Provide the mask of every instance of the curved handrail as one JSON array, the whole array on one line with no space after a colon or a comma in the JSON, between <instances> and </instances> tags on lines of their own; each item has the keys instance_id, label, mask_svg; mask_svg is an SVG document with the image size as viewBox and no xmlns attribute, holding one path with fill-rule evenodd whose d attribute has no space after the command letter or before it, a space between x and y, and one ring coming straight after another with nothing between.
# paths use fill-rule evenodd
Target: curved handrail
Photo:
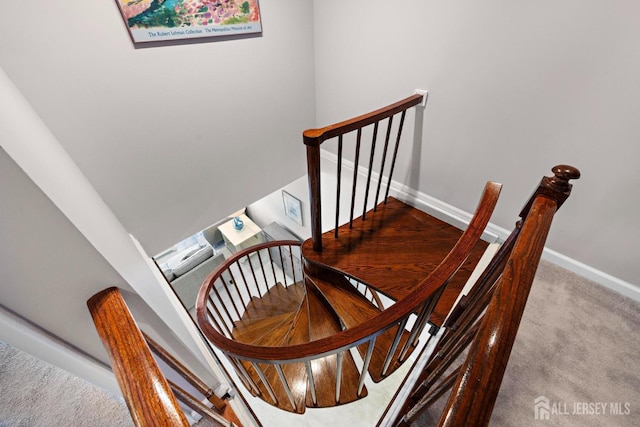
<instances>
[{"instance_id":1,"label":"curved handrail","mask_svg":"<svg viewBox=\"0 0 640 427\"><path fill-rule=\"evenodd\" d=\"M447 427L468 426L485 426L489 424L494 404L497 397L533 281L555 213L569 195L572 187L568 180L580 178L580 173L576 168L564 165L553 167L554 177L544 177L540 185L525 206L521 215L524 221L519 235L479 327L477 335L472 343L467 356L439 422L439 426Z\"/></svg>"},{"instance_id":2,"label":"curved handrail","mask_svg":"<svg viewBox=\"0 0 640 427\"><path fill-rule=\"evenodd\" d=\"M485 187L482 196L472 220L456 244L436 269L417 286L415 291L363 324L342 331L334 335L307 343L280 347L273 347L254 345L238 342L228 338L217 331L209 321L207 310L207 300L217 279L221 277L227 266L256 251L278 245L301 244L298 242L273 242L261 244L237 253L206 278L199 292L196 303L197 320L205 335L212 343L226 354L242 360L254 361L271 364L299 362L334 354L365 342L389 329L424 305L425 301L444 285L457 270L481 236L495 207L501 188L500 184L489 182Z\"/></svg>"},{"instance_id":3,"label":"curved handrail","mask_svg":"<svg viewBox=\"0 0 640 427\"><path fill-rule=\"evenodd\" d=\"M446 329L435 350L395 421L394 426L409 426L442 395L452 389L438 425L448 427L488 425L534 278L554 215L570 194L572 186L568 180L580 178L580 172L572 166L560 165L553 168L554 177L544 177L536 190L526 203L514 230L501 247L467 295L466 300L453 310L445 325ZM443 379L445 372L451 372L453 364L467 347L468 352L462 363L454 369L452 374Z\"/></svg>"}]
</instances>

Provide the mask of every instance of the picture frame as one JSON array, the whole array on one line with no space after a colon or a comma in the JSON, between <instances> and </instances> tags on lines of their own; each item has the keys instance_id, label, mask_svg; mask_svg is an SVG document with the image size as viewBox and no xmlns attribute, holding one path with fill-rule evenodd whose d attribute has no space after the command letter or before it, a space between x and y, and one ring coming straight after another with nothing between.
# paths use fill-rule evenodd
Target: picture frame
<instances>
[{"instance_id":1,"label":"picture frame","mask_svg":"<svg viewBox=\"0 0 640 427\"><path fill-rule=\"evenodd\" d=\"M162 1L142 0L133 1L125 0L115 0L118 6L133 43L139 43L239 35L262 32L261 18L258 0L231 0L223 2L213 2L205 0L166 0Z\"/></svg>"},{"instance_id":2,"label":"picture frame","mask_svg":"<svg viewBox=\"0 0 640 427\"><path fill-rule=\"evenodd\" d=\"M302 204L300 200L294 196L282 189L283 202L284 206L285 216L291 219L301 226L303 225L302 212Z\"/></svg>"}]
</instances>

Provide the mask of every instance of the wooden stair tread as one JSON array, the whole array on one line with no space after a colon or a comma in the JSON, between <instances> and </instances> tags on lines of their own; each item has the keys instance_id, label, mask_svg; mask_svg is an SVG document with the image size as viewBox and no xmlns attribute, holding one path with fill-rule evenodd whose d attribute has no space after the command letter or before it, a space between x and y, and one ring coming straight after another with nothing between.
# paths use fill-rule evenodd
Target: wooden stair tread
<instances>
[{"instance_id":1,"label":"wooden stair tread","mask_svg":"<svg viewBox=\"0 0 640 427\"><path fill-rule=\"evenodd\" d=\"M272 388L277 400L277 402L270 397L266 387L260 379L254 367L248 362L241 362L260 390L262 399L274 406L278 407L287 411L304 414L306 406L307 385L306 366L302 363L293 363L282 366L282 371L294 399L295 407L291 403L274 365L261 364L259 365ZM282 322L271 331L267 330L265 334L256 340L253 344L267 346L282 346L298 344L309 341L308 305L306 298L303 298L296 311L276 316ZM291 286L283 289L298 298L305 295L304 286ZM259 319L266 322L268 319ZM282 289L277 292L282 293Z\"/></svg>"},{"instance_id":2,"label":"wooden stair tread","mask_svg":"<svg viewBox=\"0 0 640 427\"><path fill-rule=\"evenodd\" d=\"M339 274L327 271L321 277L315 276L309 279L322 294L347 329L353 327L365 322L380 313L379 309L359 293L345 277Z\"/></svg>"},{"instance_id":3,"label":"wooden stair tread","mask_svg":"<svg viewBox=\"0 0 640 427\"><path fill-rule=\"evenodd\" d=\"M342 377L340 397L337 403L335 394L336 388L337 362L337 356L333 355L311 361L313 376L316 391L317 403L313 404L310 393L307 394L307 407L330 407L351 402L367 395L366 387L364 387L359 398L357 394L357 388L360 374L352 356L349 352L343 352ZM341 331L340 323L333 312L327 308L324 301L316 294L317 290L307 287L307 298L309 310L310 337L312 341L336 334Z\"/></svg>"},{"instance_id":4,"label":"wooden stair tread","mask_svg":"<svg viewBox=\"0 0 640 427\"><path fill-rule=\"evenodd\" d=\"M249 302L242 316L241 322L251 321L258 319L267 318L281 313L297 311L301 302L304 298L304 285L300 282L286 287L279 282L261 297L253 297Z\"/></svg>"},{"instance_id":5,"label":"wooden stair tread","mask_svg":"<svg viewBox=\"0 0 640 427\"><path fill-rule=\"evenodd\" d=\"M297 312L290 312L272 316L271 318L263 318L251 322L243 323L237 322L232 332L234 340L245 343L250 344L268 346L279 346L282 341L286 336L291 328Z\"/></svg>"},{"instance_id":6,"label":"wooden stair tread","mask_svg":"<svg viewBox=\"0 0 640 427\"><path fill-rule=\"evenodd\" d=\"M379 309L359 293L345 277L336 273L323 273L324 279L315 277L312 281L332 307L343 323L346 328L354 327L369 320L380 313ZM391 363L384 376L382 374L384 364L388 350L392 347L397 328L397 326L386 331L377 337L368 370L374 382L378 382L393 372L403 364L398 362L400 350L409 337L409 333L406 329L403 333ZM368 344L357 346L363 360L366 355ZM404 359L413 351L414 347L411 347Z\"/></svg>"},{"instance_id":7,"label":"wooden stair tread","mask_svg":"<svg viewBox=\"0 0 640 427\"><path fill-rule=\"evenodd\" d=\"M462 235L462 231L430 215L389 196L387 203L378 205L377 212L369 211L364 222L361 218L354 219L352 229L348 223L339 228L338 237L334 237L334 231L323 233L323 252L313 252L311 239L305 241L302 247L302 252L305 262L319 268L331 269L355 278L369 285L395 300L400 300L406 296L437 267ZM467 260L449 283L432 318L433 323L441 324L487 246L486 242L480 241L476 246Z\"/></svg>"}]
</instances>

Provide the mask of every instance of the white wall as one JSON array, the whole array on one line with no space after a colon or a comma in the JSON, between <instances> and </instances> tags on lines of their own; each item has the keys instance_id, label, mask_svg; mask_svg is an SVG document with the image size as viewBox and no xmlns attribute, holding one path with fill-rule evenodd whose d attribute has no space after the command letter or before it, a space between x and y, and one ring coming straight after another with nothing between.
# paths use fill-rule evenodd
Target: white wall
<instances>
[{"instance_id":1,"label":"white wall","mask_svg":"<svg viewBox=\"0 0 640 427\"><path fill-rule=\"evenodd\" d=\"M314 2L317 126L321 126L379 107L411 94L415 88L429 89L429 100L425 115L422 153L418 159L409 160L410 148L405 148L395 180L412 177L408 164L422 168L415 189L471 212L485 181L496 180L505 185L493 222L510 230L521 207L543 174L549 175L551 166L565 162L581 169L583 177L575 183L573 195L558 214L548 241L549 248L629 282L639 284L640 270L632 243L640 239L640 224L637 220L639 173L636 163L640 155L640 121L636 120L640 106L640 42L640 4L632 1L586 2L575 1L509 2L443 2L410 0L398 5L375 0L342 2L327 0Z\"/></svg>"},{"instance_id":2,"label":"white wall","mask_svg":"<svg viewBox=\"0 0 640 427\"><path fill-rule=\"evenodd\" d=\"M27 99L128 231L136 237L148 253L154 254L298 177L304 173L304 153L300 133L314 119L314 79L312 13L311 1L261 1L263 32L262 36L134 49L115 1L36 0L28 5L28 14L21 2L4 3L0 19L0 65Z\"/></svg>"},{"instance_id":3,"label":"white wall","mask_svg":"<svg viewBox=\"0 0 640 427\"><path fill-rule=\"evenodd\" d=\"M92 295L109 286L131 289L121 277L72 224L11 159L4 150L0 149L0 196L1 202L0 241L0 270L2 274L0 281L0 305L25 318L57 337L108 365L109 361L101 342L95 330L86 302ZM9 331L0 331L0 340L10 340L3 334Z\"/></svg>"}]
</instances>

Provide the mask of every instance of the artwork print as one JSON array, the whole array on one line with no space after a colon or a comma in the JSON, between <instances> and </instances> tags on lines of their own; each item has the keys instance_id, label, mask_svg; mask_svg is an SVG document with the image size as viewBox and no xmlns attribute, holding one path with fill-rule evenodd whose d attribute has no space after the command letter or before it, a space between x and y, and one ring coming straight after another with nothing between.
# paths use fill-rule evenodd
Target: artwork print
<instances>
[{"instance_id":1,"label":"artwork print","mask_svg":"<svg viewBox=\"0 0 640 427\"><path fill-rule=\"evenodd\" d=\"M302 208L301 201L286 191L282 190L284 206L285 215L293 220L297 223L302 226Z\"/></svg>"},{"instance_id":2,"label":"artwork print","mask_svg":"<svg viewBox=\"0 0 640 427\"><path fill-rule=\"evenodd\" d=\"M129 31L134 42L149 42L158 41L257 33L262 32L258 0L116 0Z\"/></svg>"}]
</instances>

